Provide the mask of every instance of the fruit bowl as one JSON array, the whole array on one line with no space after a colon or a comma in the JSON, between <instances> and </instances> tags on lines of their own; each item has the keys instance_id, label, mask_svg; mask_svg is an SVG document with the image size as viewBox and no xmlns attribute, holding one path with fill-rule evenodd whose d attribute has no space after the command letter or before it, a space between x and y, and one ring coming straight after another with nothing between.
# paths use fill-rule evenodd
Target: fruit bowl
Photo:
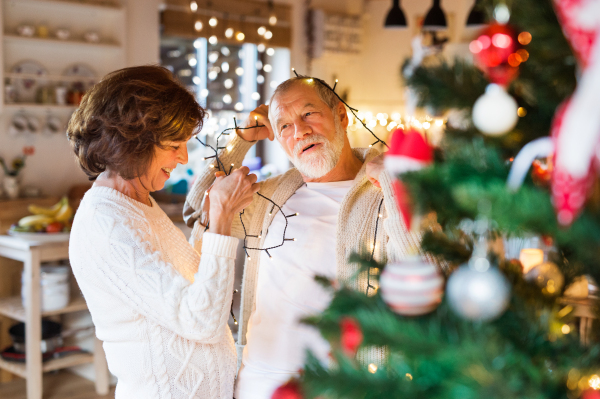
<instances>
[{"instance_id":1,"label":"fruit bowl","mask_svg":"<svg viewBox=\"0 0 600 399\"><path fill-rule=\"evenodd\" d=\"M21 218L16 224L12 225L8 232L9 235L27 240L40 242L63 241L68 240L70 230L74 211L70 206L67 198L63 197L60 201L53 206L48 208L40 207L32 204L28 208L31 215Z\"/></svg>"}]
</instances>

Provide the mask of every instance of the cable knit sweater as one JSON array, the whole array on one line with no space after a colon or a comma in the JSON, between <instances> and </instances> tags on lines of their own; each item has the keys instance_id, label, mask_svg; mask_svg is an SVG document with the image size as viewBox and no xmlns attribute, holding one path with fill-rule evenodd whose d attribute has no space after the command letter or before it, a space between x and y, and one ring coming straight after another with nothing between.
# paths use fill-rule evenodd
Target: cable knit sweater
<instances>
[{"instance_id":1,"label":"cable knit sweater","mask_svg":"<svg viewBox=\"0 0 600 399\"><path fill-rule=\"evenodd\" d=\"M235 238L205 232L203 241L196 230L188 243L182 233L151 198L151 207L136 201L109 187L93 187L85 195L75 217L69 247L72 269L90 310L98 338L103 341L109 368L118 379L116 399L189 399L193 398L214 399L232 399L236 368L235 346L227 322L232 299L235 255L238 242Z\"/></svg>"},{"instance_id":2,"label":"cable knit sweater","mask_svg":"<svg viewBox=\"0 0 600 399\"><path fill-rule=\"evenodd\" d=\"M375 260L398 261L420 246L420 238L417 233L412 234L407 230L396 205L396 201L390 175L384 170L379 177L381 189L374 186L366 175L366 163L379 154L378 150L372 149L353 149L354 155L364 163L354 180L353 185L341 203L338 218L336 241L336 271L338 282L365 292L367 285L367 274L362 275L355 279L359 266L347 262L349 256L354 252L368 251L374 240L379 206L383 198L382 214L384 222L379 224L375 249ZM241 363L243 348L246 343L247 323L255 306L256 289L261 256L250 249L250 259L246 259L244 269L237 349L238 353L238 368ZM269 214L272 204L256 195L251 205L244 210L244 221L247 233L254 236L247 239L247 247L263 248L267 231L276 213ZM281 206L305 182L297 169L293 168L283 174L264 181L259 192ZM201 216L204 193L214 181L214 168L208 167L199 175L187 197L184 213L184 217L190 227L195 224L194 230L204 229L200 224L194 222ZM224 150L219 154L223 164L239 167L245 155L254 143L245 141L236 135L229 144L230 150ZM381 362L385 351L381 348L372 348L358 355L359 360ZM244 239L244 231L238 217L233 220L232 235Z\"/></svg>"}]
</instances>

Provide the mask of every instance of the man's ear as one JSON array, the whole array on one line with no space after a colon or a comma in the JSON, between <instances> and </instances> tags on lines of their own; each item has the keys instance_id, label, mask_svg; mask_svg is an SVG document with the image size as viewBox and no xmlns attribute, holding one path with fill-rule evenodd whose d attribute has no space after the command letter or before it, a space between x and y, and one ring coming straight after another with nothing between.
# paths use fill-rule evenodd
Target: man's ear
<instances>
[{"instance_id":1,"label":"man's ear","mask_svg":"<svg viewBox=\"0 0 600 399\"><path fill-rule=\"evenodd\" d=\"M340 101L337 106L336 109L336 113L339 118L341 122L341 125L344 130L347 129L349 122L348 116L347 114L345 105Z\"/></svg>"}]
</instances>

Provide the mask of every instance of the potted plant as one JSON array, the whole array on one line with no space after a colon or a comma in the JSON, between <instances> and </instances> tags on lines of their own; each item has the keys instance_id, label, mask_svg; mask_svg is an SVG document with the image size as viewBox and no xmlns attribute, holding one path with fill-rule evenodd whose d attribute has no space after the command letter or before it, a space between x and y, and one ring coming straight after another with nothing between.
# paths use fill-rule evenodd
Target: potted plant
<instances>
[{"instance_id":1,"label":"potted plant","mask_svg":"<svg viewBox=\"0 0 600 399\"><path fill-rule=\"evenodd\" d=\"M3 157L0 155L0 164L5 174L3 182L4 190L9 199L16 199L19 194L19 183L18 179L19 173L25 166L26 158L34 154L35 150L33 146L27 146L23 148L23 154L13 159L9 166Z\"/></svg>"}]
</instances>

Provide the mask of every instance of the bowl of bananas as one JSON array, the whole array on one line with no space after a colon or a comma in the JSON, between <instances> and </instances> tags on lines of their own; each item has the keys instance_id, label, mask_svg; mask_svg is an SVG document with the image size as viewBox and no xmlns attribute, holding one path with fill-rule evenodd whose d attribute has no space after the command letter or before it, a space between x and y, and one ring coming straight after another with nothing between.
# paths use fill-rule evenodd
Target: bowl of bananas
<instances>
[{"instance_id":1,"label":"bowl of bananas","mask_svg":"<svg viewBox=\"0 0 600 399\"><path fill-rule=\"evenodd\" d=\"M63 197L59 202L50 207L41 207L33 204L28 207L28 211L32 214L21 219L9 229L8 234L12 236L19 237L26 240L42 241L46 242L57 241L64 241L68 240L74 212L68 201L68 197Z\"/></svg>"}]
</instances>

